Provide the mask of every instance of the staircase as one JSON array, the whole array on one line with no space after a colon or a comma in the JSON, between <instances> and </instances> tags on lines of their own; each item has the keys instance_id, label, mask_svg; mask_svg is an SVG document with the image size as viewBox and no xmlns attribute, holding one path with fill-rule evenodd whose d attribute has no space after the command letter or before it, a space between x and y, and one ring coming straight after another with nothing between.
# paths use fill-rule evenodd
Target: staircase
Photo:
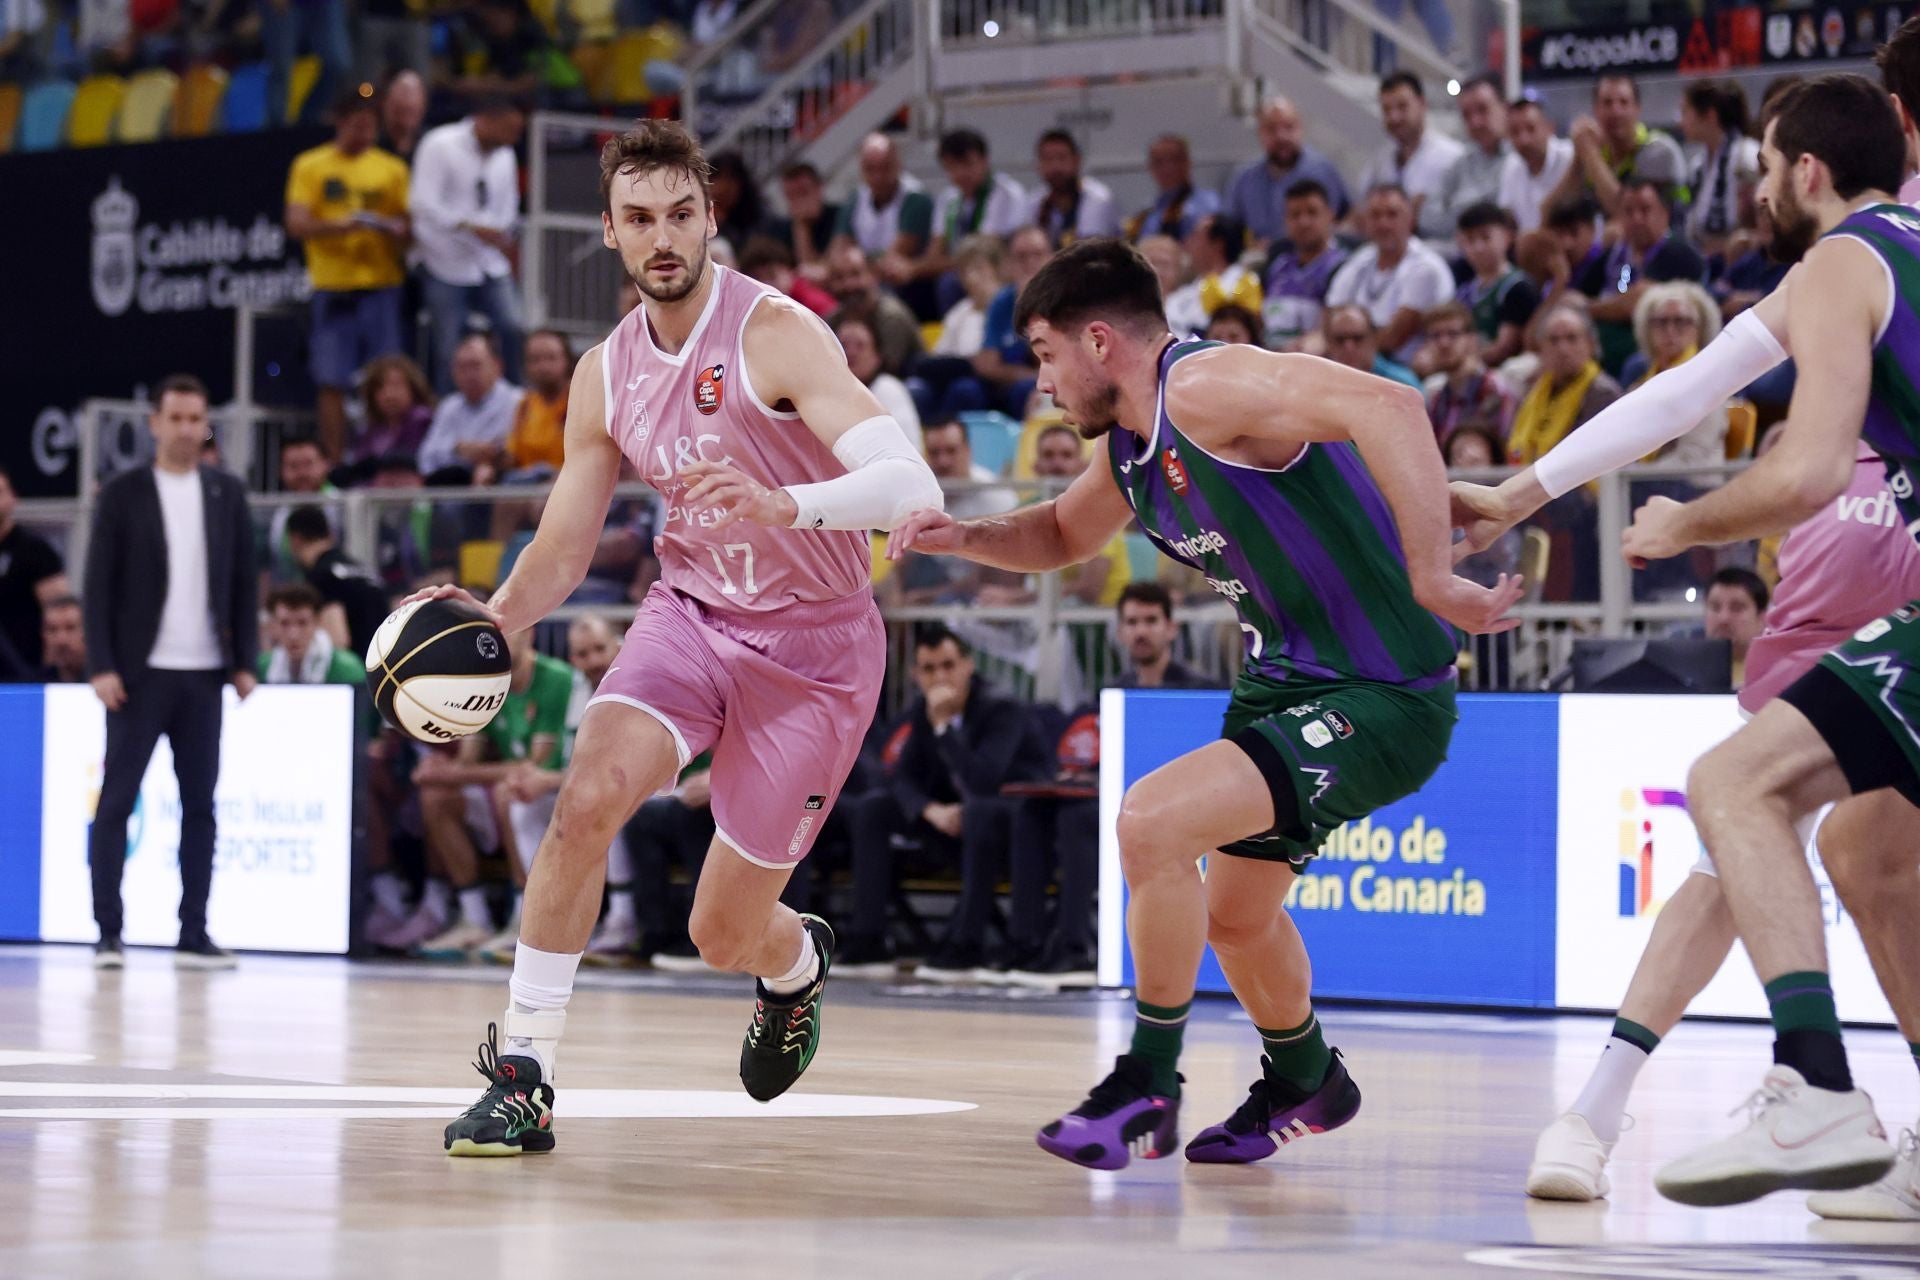
<instances>
[{"instance_id":1,"label":"staircase","mask_svg":"<svg viewBox=\"0 0 1920 1280\"><path fill-rule=\"evenodd\" d=\"M942 128L967 123L995 103L1054 101L1071 118L1074 98L1107 86L1137 86L1130 92L1104 95L1096 119L1078 122L1091 172L1142 163L1133 134L1187 132L1205 181L1211 142L1242 161L1249 153L1251 115L1263 95L1284 91L1303 110L1311 142L1336 155L1370 153L1381 141L1375 98L1379 66L1397 66L1422 76L1442 128L1449 128L1446 84L1471 75L1411 20L1389 21L1367 0L865 0L801 50L780 46L807 0L762 0L690 70L684 108L710 150L739 149L757 174L805 158L830 176L848 166L863 135L905 114L909 164L916 168L913 141L924 151ZM1456 46L1484 49L1488 32L1498 28L1510 48L1518 41L1518 0L1455 0ZM1170 119L1153 86L1160 82L1208 85L1214 104L1196 118ZM998 140L984 128L995 155L1024 165L1035 134L1052 122L1027 111L1021 136ZM723 70L745 54L780 67L749 88ZM1117 124L1127 143L1110 155L1099 126Z\"/></svg>"}]
</instances>

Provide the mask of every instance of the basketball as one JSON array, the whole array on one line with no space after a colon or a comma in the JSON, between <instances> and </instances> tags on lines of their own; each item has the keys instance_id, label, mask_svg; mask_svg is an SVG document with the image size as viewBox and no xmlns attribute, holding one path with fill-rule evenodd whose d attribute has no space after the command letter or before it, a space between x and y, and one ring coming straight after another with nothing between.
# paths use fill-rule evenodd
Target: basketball
<instances>
[{"instance_id":1,"label":"basketball","mask_svg":"<svg viewBox=\"0 0 1920 1280\"><path fill-rule=\"evenodd\" d=\"M406 604L394 612L380 625L366 655L367 683L376 707L385 721L416 741L439 744L483 730L503 704L510 685L510 655L501 631L471 605L436 599Z\"/></svg>"}]
</instances>

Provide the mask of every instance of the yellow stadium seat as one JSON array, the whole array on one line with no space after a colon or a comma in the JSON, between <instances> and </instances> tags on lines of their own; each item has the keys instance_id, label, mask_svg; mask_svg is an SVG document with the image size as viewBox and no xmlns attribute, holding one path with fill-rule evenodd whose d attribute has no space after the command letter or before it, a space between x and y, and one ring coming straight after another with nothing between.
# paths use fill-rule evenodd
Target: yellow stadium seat
<instances>
[{"instance_id":1,"label":"yellow stadium seat","mask_svg":"<svg viewBox=\"0 0 1920 1280\"><path fill-rule=\"evenodd\" d=\"M611 41L618 35L618 25L615 0L564 0L564 9L583 40Z\"/></svg>"},{"instance_id":2,"label":"yellow stadium seat","mask_svg":"<svg viewBox=\"0 0 1920 1280\"><path fill-rule=\"evenodd\" d=\"M116 135L118 141L126 143L150 142L159 138L165 130L173 110L180 79L169 70L157 68L139 73L128 82L126 95L120 111Z\"/></svg>"},{"instance_id":3,"label":"yellow stadium seat","mask_svg":"<svg viewBox=\"0 0 1920 1280\"><path fill-rule=\"evenodd\" d=\"M612 44L604 82L607 102L621 104L647 102L651 97L645 73L648 63L656 57L657 43L645 32L631 32L622 35Z\"/></svg>"},{"instance_id":4,"label":"yellow stadium seat","mask_svg":"<svg viewBox=\"0 0 1920 1280\"><path fill-rule=\"evenodd\" d=\"M458 582L465 586L491 589L498 581L501 561L505 550L505 543L497 540L478 540L461 543L458 554Z\"/></svg>"},{"instance_id":5,"label":"yellow stadium seat","mask_svg":"<svg viewBox=\"0 0 1920 1280\"><path fill-rule=\"evenodd\" d=\"M112 139L114 126L126 93L126 82L117 76L97 75L82 81L75 95L68 120L67 142L70 146L83 147L104 145Z\"/></svg>"},{"instance_id":6,"label":"yellow stadium seat","mask_svg":"<svg viewBox=\"0 0 1920 1280\"><path fill-rule=\"evenodd\" d=\"M930 351L936 346L943 332L943 323L939 321L921 323L920 330L923 348Z\"/></svg>"},{"instance_id":7,"label":"yellow stadium seat","mask_svg":"<svg viewBox=\"0 0 1920 1280\"><path fill-rule=\"evenodd\" d=\"M558 36L558 0L528 0L528 10L538 21L549 36Z\"/></svg>"},{"instance_id":8,"label":"yellow stadium seat","mask_svg":"<svg viewBox=\"0 0 1920 1280\"><path fill-rule=\"evenodd\" d=\"M1725 456L1729 461L1745 459L1752 456L1755 445L1758 417L1756 406L1749 402L1735 399L1729 402L1727 409L1727 434L1725 440Z\"/></svg>"},{"instance_id":9,"label":"yellow stadium seat","mask_svg":"<svg viewBox=\"0 0 1920 1280\"><path fill-rule=\"evenodd\" d=\"M288 96L285 119L289 121L297 120L320 75L321 61L316 55L307 55L297 59L292 66L288 81Z\"/></svg>"},{"instance_id":10,"label":"yellow stadium seat","mask_svg":"<svg viewBox=\"0 0 1920 1280\"><path fill-rule=\"evenodd\" d=\"M612 63L609 43L582 41L573 47L571 57L587 86L590 101L596 104L605 104L612 101L607 91L607 80Z\"/></svg>"},{"instance_id":11,"label":"yellow stadium seat","mask_svg":"<svg viewBox=\"0 0 1920 1280\"><path fill-rule=\"evenodd\" d=\"M1016 479L1034 479L1036 474L1034 468L1039 436L1051 427L1063 425L1064 417L1057 409L1032 415L1022 425L1021 433L1016 443L1011 472L1011 476ZM1082 454L1090 454L1092 446L1083 442Z\"/></svg>"},{"instance_id":12,"label":"yellow stadium seat","mask_svg":"<svg viewBox=\"0 0 1920 1280\"><path fill-rule=\"evenodd\" d=\"M1542 596L1552 549L1550 534L1536 526L1528 526L1522 532L1522 550L1517 568L1525 583L1525 600L1536 603Z\"/></svg>"},{"instance_id":13,"label":"yellow stadium seat","mask_svg":"<svg viewBox=\"0 0 1920 1280\"><path fill-rule=\"evenodd\" d=\"M674 62L679 60L684 47L684 39L679 29L669 23L661 22L647 28L643 33L649 42L650 56L663 61Z\"/></svg>"},{"instance_id":14,"label":"yellow stadium seat","mask_svg":"<svg viewBox=\"0 0 1920 1280\"><path fill-rule=\"evenodd\" d=\"M0 83L0 154L11 153L20 117L23 94L18 83Z\"/></svg>"},{"instance_id":15,"label":"yellow stadium seat","mask_svg":"<svg viewBox=\"0 0 1920 1280\"><path fill-rule=\"evenodd\" d=\"M203 64L190 68L182 79L175 98L171 133L179 137L200 137L213 132L218 121L228 82L228 73L218 66Z\"/></svg>"}]
</instances>

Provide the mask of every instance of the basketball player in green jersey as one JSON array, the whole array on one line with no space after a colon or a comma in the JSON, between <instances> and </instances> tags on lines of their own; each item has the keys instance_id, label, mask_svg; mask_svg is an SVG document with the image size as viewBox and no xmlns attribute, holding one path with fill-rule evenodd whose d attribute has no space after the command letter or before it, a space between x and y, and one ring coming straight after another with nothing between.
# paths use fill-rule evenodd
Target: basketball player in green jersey
<instances>
[{"instance_id":1,"label":"basketball player in green jersey","mask_svg":"<svg viewBox=\"0 0 1920 1280\"><path fill-rule=\"evenodd\" d=\"M1752 1099L1748 1127L1665 1166L1656 1179L1662 1193L1685 1204L1741 1203L1783 1188L1840 1189L1869 1183L1885 1174L1895 1159L1867 1095L1853 1085L1828 976L1821 905L1793 824L1823 804L1890 786L1920 802L1920 604L1911 604L1862 628L1695 765L1688 782L1689 809L1720 875L1722 892L1769 998L1775 1031L1774 1066ZM1909 532L1920 529L1914 484L1920 448L1920 213L1893 201L1904 175L1905 134L1884 90L1863 77L1837 74L1797 85L1779 101L1763 141L1760 198L1772 216L1779 256L1805 256L1806 269L1797 273L1788 324L1799 377L1780 444L1726 486L1687 505L1656 498L1637 513L1622 546L1631 563L1780 532L1812 516L1847 487L1861 438L1880 454Z\"/></svg>"},{"instance_id":2,"label":"basketball player in green jersey","mask_svg":"<svg viewBox=\"0 0 1920 1280\"><path fill-rule=\"evenodd\" d=\"M938 511L916 512L892 537L889 553L942 552L1017 572L1049 571L1089 559L1135 518L1163 553L1201 572L1236 608L1250 651L1218 741L1160 768L1128 789L1118 822L1138 994L1133 1046L1082 1105L1040 1131L1040 1146L1065 1160L1104 1170L1170 1154L1177 1140L1178 1051L1202 953L1209 940L1264 1041L1263 1074L1232 1118L1199 1134L1186 1150L1193 1161L1239 1164L1267 1157L1289 1139L1343 1125L1359 1109L1359 1091L1325 1042L1311 1008L1309 958L1282 905L1295 877L1332 829L1418 789L1444 760L1454 723L1456 637L1442 620L1475 633L1506 630L1522 584L1503 578L1491 589L1452 575L1445 472L1418 392L1319 358L1175 339L1168 331L1156 275L1130 245L1107 239L1083 241L1053 258L1023 290L1015 320L1039 362L1038 383L1087 439L1107 436L1106 465L1089 468L1058 499L1002 517L960 523ZM1215 849L1204 880L1197 859Z\"/></svg>"}]
</instances>

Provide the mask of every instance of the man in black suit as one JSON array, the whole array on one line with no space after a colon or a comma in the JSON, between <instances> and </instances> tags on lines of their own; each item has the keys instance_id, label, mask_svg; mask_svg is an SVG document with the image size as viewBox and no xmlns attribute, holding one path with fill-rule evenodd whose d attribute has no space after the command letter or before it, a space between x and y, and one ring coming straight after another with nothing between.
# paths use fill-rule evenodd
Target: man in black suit
<instances>
[{"instance_id":1,"label":"man in black suit","mask_svg":"<svg viewBox=\"0 0 1920 1280\"><path fill-rule=\"evenodd\" d=\"M104 775L89 843L95 918L100 932L95 966L116 969L123 963L121 886L128 823L156 742L164 733L173 752L182 808L179 856L182 884L177 964L200 968L231 968L233 957L210 941L205 924L215 845L214 789L218 773L224 684L230 680L243 700L252 691L258 641L255 557L251 522L241 480L199 462L209 425L208 393L197 378L178 374L163 381L149 426L156 443L154 465L117 476L100 491L86 562L85 632L91 683L108 711Z\"/></svg>"}]
</instances>

